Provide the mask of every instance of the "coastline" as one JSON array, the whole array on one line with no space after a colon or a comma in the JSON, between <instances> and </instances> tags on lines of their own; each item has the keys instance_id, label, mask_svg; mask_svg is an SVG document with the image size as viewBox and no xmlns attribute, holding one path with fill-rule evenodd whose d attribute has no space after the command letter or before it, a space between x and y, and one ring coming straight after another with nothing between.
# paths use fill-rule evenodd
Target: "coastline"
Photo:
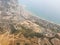
<instances>
[{"instance_id":1,"label":"coastline","mask_svg":"<svg viewBox=\"0 0 60 45\"><path fill-rule=\"evenodd\" d=\"M46 19L40 17L33 13L28 10L24 9L30 14L32 14L30 15L40 19L48 22L51 23L55 24L60 26L60 25L52 21L50 21Z\"/></svg>"}]
</instances>

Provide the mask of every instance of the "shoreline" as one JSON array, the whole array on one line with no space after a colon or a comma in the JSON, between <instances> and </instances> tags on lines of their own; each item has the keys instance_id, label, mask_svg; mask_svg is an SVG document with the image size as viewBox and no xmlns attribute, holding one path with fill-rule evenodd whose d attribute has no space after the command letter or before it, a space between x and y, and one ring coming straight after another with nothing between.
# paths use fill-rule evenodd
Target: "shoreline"
<instances>
[{"instance_id":1,"label":"shoreline","mask_svg":"<svg viewBox=\"0 0 60 45\"><path fill-rule=\"evenodd\" d=\"M33 16L37 18L45 21L51 23L55 24L59 26L60 26L60 25L52 21L50 21L46 19L44 19L31 12L30 11L25 9L30 15L31 13L31 16Z\"/></svg>"}]
</instances>

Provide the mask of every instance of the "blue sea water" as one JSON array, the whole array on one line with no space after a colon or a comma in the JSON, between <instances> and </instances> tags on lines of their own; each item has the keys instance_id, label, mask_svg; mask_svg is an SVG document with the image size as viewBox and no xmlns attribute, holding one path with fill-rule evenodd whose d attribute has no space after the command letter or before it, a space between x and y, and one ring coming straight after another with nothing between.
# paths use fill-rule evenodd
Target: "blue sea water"
<instances>
[{"instance_id":1,"label":"blue sea water","mask_svg":"<svg viewBox=\"0 0 60 45\"><path fill-rule=\"evenodd\" d=\"M55 23L60 24L60 1L59 0L55 1L57 0L19 0L19 3L26 6L26 9L32 13L40 17L49 21L51 21Z\"/></svg>"}]
</instances>

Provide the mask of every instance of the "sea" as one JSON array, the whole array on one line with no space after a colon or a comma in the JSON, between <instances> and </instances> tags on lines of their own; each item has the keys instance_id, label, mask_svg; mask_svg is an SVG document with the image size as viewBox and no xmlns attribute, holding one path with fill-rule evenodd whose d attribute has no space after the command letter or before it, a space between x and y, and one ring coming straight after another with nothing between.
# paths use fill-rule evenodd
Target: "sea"
<instances>
[{"instance_id":1,"label":"sea","mask_svg":"<svg viewBox=\"0 0 60 45\"><path fill-rule=\"evenodd\" d=\"M39 17L46 20L53 22L57 24L60 24L60 4L59 6L60 2L59 4L60 1L56 1L56 0L55 1L51 0L19 0L19 4L23 5L25 8L25 9Z\"/></svg>"}]
</instances>

